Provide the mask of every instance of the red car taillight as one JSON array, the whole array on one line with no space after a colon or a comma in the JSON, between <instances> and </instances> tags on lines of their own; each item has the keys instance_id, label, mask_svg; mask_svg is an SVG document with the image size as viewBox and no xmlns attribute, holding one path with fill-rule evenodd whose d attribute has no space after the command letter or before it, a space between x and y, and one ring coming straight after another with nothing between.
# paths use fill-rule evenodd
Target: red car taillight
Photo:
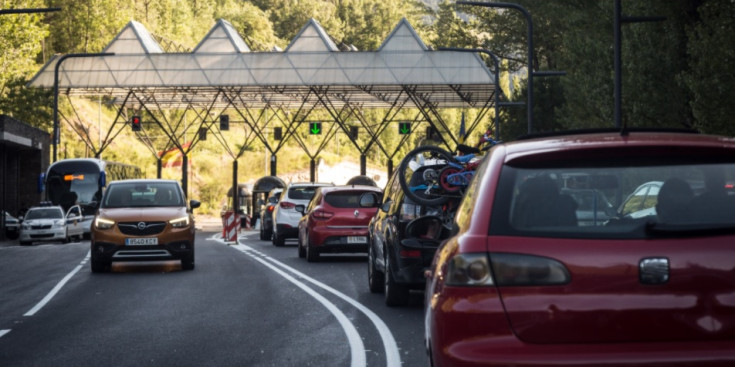
<instances>
[{"instance_id":1,"label":"red car taillight","mask_svg":"<svg viewBox=\"0 0 735 367\"><path fill-rule=\"evenodd\" d=\"M317 210L315 211L314 211L313 215L315 219L321 219L323 220L331 218L334 214L334 213L329 212L321 210Z\"/></svg>"},{"instance_id":2,"label":"red car taillight","mask_svg":"<svg viewBox=\"0 0 735 367\"><path fill-rule=\"evenodd\" d=\"M274 209L274 205L270 204L272 205L268 205L266 209L268 212L272 212Z\"/></svg>"},{"instance_id":3,"label":"red car taillight","mask_svg":"<svg viewBox=\"0 0 735 367\"><path fill-rule=\"evenodd\" d=\"M419 250L406 250L402 249L399 254L400 254L401 257L406 258L417 258L421 257L421 251Z\"/></svg>"},{"instance_id":4,"label":"red car taillight","mask_svg":"<svg viewBox=\"0 0 735 367\"><path fill-rule=\"evenodd\" d=\"M295 208L295 204L290 202L285 201L281 201L279 204L279 206L283 209L291 209Z\"/></svg>"},{"instance_id":5,"label":"red car taillight","mask_svg":"<svg viewBox=\"0 0 735 367\"><path fill-rule=\"evenodd\" d=\"M563 264L556 260L545 257L521 254L503 253L466 253L454 256L448 263L446 284L458 286L486 286L490 285L507 286L535 286L560 285L569 283L571 278L569 272ZM490 267L492 263L492 272Z\"/></svg>"}]
</instances>

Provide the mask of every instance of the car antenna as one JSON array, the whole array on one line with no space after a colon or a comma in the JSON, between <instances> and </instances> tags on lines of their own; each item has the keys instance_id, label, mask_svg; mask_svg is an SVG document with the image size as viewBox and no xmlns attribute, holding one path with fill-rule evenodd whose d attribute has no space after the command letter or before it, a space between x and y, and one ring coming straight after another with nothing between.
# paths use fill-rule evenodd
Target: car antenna
<instances>
[{"instance_id":1,"label":"car antenna","mask_svg":"<svg viewBox=\"0 0 735 367\"><path fill-rule=\"evenodd\" d=\"M620 135L623 136L628 136L629 134L629 132L627 128L627 119L623 119L622 123L621 124L622 127L621 128Z\"/></svg>"}]
</instances>

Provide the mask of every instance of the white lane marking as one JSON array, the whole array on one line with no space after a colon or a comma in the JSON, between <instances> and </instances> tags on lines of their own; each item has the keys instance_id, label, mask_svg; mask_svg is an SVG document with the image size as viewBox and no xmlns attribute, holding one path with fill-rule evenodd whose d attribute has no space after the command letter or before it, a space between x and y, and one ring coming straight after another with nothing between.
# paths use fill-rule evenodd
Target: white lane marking
<instances>
[{"instance_id":1,"label":"white lane marking","mask_svg":"<svg viewBox=\"0 0 735 367\"><path fill-rule=\"evenodd\" d=\"M0 337L4 336L5 335L11 331L11 329L2 329L4 330L0 330Z\"/></svg>"},{"instance_id":2,"label":"white lane marking","mask_svg":"<svg viewBox=\"0 0 735 367\"><path fill-rule=\"evenodd\" d=\"M383 342L386 354L386 364L388 367L401 366L401 359L397 344L390 330L380 317L362 304L331 287L314 279L303 273L269 256L265 256L266 259L286 269L298 276L333 294L354 306L364 314L372 321L379 333Z\"/></svg>"},{"instance_id":3,"label":"white lane marking","mask_svg":"<svg viewBox=\"0 0 735 367\"><path fill-rule=\"evenodd\" d=\"M366 352L361 338L355 326L349 320L343 312L335 305L306 285L280 269L249 252L256 252L248 246L238 244L232 246L247 255L271 269L300 288L318 301L334 315L342 327L349 341L351 354L351 367L357 367L366 366Z\"/></svg>"},{"instance_id":4,"label":"white lane marking","mask_svg":"<svg viewBox=\"0 0 735 367\"><path fill-rule=\"evenodd\" d=\"M82 264L86 263L86 262L90 257L91 252L88 252L86 256L78 266L64 277L43 299L30 310L22 316L33 316L50 301L69 280L82 268Z\"/></svg>"}]
</instances>

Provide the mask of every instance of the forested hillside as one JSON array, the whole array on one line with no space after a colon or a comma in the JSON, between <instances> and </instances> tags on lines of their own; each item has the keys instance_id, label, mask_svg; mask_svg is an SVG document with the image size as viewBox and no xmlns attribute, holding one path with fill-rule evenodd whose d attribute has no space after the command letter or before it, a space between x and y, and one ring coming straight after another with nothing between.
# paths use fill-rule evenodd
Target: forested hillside
<instances>
[{"instance_id":1,"label":"forested hillside","mask_svg":"<svg viewBox=\"0 0 735 367\"><path fill-rule=\"evenodd\" d=\"M25 88L27 82L53 54L100 52L131 19L142 23L169 52L190 52L219 18L230 21L253 51L268 51L285 48L309 18L316 18L338 45L353 45L361 50L375 50L400 20L406 17L426 43L434 47L468 47L489 49L502 59L504 93L512 100L526 100L526 20L518 11L456 5L452 2L404 0L17 0L1 0L2 9L61 7L61 12L0 15L0 112L51 132L51 91ZM622 0L623 14L633 16L664 16L665 21L625 24L622 31L623 119L631 127L685 127L718 134L735 135L735 127L729 119L735 112L733 85L735 78L731 65L735 65L735 2L731 0ZM613 126L613 0L517 0L534 18L534 71L565 70L566 76L535 79L534 131ZM101 100L81 101L79 111L72 111L63 98L61 109L68 118L102 131L115 118L115 112ZM126 130L106 155L150 166L152 154L135 143L135 136ZM511 140L527 131L525 107L507 108L501 115L503 140ZM68 126L63 129L64 153L68 157L89 155L89 150ZM199 186L226 185L228 170L202 169ZM216 144L202 146L204 158L211 161L221 155ZM459 114L471 111L441 111L455 128L459 123ZM252 160L265 160L260 146L252 146ZM295 151L293 158L280 161L297 163L287 171L304 164ZM385 164L377 153L369 157L371 165ZM350 147L345 141L335 144L346 150ZM213 198L222 187L211 187ZM253 175L263 174L264 168Z\"/></svg>"}]
</instances>

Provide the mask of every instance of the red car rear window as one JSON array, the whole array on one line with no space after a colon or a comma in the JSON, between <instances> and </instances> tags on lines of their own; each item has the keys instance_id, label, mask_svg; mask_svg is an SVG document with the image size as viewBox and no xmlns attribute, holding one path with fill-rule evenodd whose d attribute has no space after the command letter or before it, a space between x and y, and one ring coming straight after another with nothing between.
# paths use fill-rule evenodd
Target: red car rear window
<instances>
[{"instance_id":1,"label":"red car rear window","mask_svg":"<svg viewBox=\"0 0 735 367\"><path fill-rule=\"evenodd\" d=\"M333 207L338 208L359 208L360 196L365 192L333 192L326 195L324 199L326 203Z\"/></svg>"}]
</instances>

